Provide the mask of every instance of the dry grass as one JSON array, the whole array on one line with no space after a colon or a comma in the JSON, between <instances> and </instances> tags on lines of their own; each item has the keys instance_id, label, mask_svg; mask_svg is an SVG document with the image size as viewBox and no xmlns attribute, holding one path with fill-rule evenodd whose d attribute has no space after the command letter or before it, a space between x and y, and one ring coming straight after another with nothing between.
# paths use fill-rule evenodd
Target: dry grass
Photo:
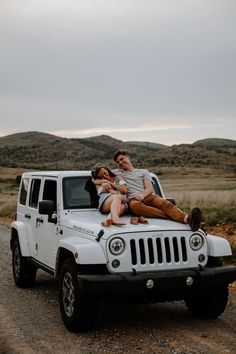
<instances>
[{"instance_id":1,"label":"dry grass","mask_svg":"<svg viewBox=\"0 0 236 354\"><path fill-rule=\"evenodd\" d=\"M17 199L17 194L12 195L8 195L0 194L0 215L1 217L5 217L10 216L8 217L13 217L16 211Z\"/></svg>"},{"instance_id":2,"label":"dry grass","mask_svg":"<svg viewBox=\"0 0 236 354\"><path fill-rule=\"evenodd\" d=\"M23 170L24 169L4 168L0 168L0 214L1 222L7 222L7 223L13 219L16 211L17 198L19 185L15 183L16 177L22 174Z\"/></svg>"},{"instance_id":3,"label":"dry grass","mask_svg":"<svg viewBox=\"0 0 236 354\"><path fill-rule=\"evenodd\" d=\"M25 170L26 169L14 168L0 168L0 184L1 182L3 183L10 182L14 182L17 176L21 175Z\"/></svg>"},{"instance_id":4,"label":"dry grass","mask_svg":"<svg viewBox=\"0 0 236 354\"><path fill-rule=\"evenodd\" d=\"M232 191L236 190L236 173L229 173L222 170L218 170L206 168L197 169L187 168L161 168L160 171L161 174L159 178L164 189L166 195L168 196L175 192L198 191L196 192L207 191Z\"/></svg>"},{"instance_id":5,"label":"dry grass","mask_svg":"<svg viewBox=\"0 0 236 354\"><path fill-rule=\"evenodd\" d=\"M206 207L223 208L236 207L236 189L231 191L225 190L217 190L195 191L182 191L172 192L171 195L178 203L178 204L187 205L190 207L197 205L200 207Z\"/></svg>"},{"instance_id":6,"label":"dry grass","mask_svg":"<svg viewBox=\"0 0 236 354\"><path fill-rule=\"evenodd\" d=\"M178 207L188 212L193 206L198 206L203 210L204 225L207 232L224 237L230 242L233 252L236 258L236 175L232 173L226 173L222 169L214 170L207 168L200 169L179 168L177 167L172 169L168 168L161 170L160 180L166 197L173 198L175 199Z\"/></svg>"}]
</instances>

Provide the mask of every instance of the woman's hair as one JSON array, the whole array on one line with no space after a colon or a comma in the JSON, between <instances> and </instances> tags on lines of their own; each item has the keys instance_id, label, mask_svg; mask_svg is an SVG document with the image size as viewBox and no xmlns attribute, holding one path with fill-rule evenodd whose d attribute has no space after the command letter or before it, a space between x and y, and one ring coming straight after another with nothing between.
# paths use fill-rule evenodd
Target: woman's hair
<instances>
[{"instance_id":1,"label":"woman's hair","mask_svg":"<svg viewBox=\"0 0 236 354\"><path fill-rule=\"evenodd\" d=\"M102 168L106 169L110 177L115 177L115 175L106 165L101 163L97 163L92 169L91 173L93 178L95 179L99 178L98 175L98 174L101 169Z\"/></svg>"}]
</instances>

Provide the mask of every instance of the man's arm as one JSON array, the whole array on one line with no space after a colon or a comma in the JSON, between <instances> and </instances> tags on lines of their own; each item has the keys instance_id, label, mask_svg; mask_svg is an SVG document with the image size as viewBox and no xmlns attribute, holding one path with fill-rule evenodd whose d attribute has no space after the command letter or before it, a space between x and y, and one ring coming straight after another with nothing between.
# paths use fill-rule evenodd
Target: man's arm
<instances>
[{"instance_id":1,"label":"man's arm","mask_svg":"<svg viewBox=\"0 0 236 354\"><path fill-rule=\"evenodd\" d=\"M153 194L153 186L151 181L149 180L144 180L144 191L141 193L136 195L135 199L139 201L141 201L147 197L148 196L152 194Z\"/></svg>"}]
</instances>

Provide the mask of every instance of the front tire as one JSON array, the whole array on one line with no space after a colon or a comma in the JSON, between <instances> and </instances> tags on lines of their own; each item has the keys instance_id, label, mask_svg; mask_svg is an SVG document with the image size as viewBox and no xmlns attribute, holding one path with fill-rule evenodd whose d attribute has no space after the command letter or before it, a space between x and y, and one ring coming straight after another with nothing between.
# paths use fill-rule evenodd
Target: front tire
<instances>
[{"instance_id":1,"label":"front tire","mask_svg":"<svg viewBox=\"0 0 236 354\"><path fill-rule=\"evenodd\" d=\"M98 310L98 301L90 298L82 293L78 283L77 276L79 272L79 268L73 259L69 259L64 262L61 270L59 280L59 301L61 316L64 323L67 329L73 332L79 331L83 331L88 330L94 327L96 322Z\"/></svg>"},{"instance_id":2,"label":"front tire","mask_svg":"<svg viewBox=\"0 0 236 354\"><path fill-rule=\"evenodd\" d=\"M27 258L22 256L18 238L13 241L12 252L12 265L13 277L16 285L23 288L32 286L33 285L35 281L37 268L32 264L29 262Z\"/></svg>"},{"instance_id":3,"label":"front tire","mask_svg":"<svg viewBox=\"0 0 236 354\"><path fill-rule=\"evenodd\" d=\"M221 286L203 290L203 293L189 294L185 299L185 303L187 307L192 314L192 315L196 317L208 319L212 319L216 318L221 315L224 311L227 305L228 299L228 285Z\"/></svg>"}]
</instances>

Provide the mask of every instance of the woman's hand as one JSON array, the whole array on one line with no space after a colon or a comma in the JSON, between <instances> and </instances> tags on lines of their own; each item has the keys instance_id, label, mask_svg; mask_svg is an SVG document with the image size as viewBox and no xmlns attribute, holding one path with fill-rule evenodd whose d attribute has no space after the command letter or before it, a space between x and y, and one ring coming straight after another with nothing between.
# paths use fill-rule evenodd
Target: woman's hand
<instances>
[{"instance_id":1,"label":"woman's hand","mask_svg":"<svg viewBox=\"0 0 236 354\"><path fill-rule=\"evenodd\" d=\"M103 192L110 192L110 191L112 188L113 187L109 184L111 183L105 182L101 184L101 186L103 190Z\"/></svg>"}]
</instances>

